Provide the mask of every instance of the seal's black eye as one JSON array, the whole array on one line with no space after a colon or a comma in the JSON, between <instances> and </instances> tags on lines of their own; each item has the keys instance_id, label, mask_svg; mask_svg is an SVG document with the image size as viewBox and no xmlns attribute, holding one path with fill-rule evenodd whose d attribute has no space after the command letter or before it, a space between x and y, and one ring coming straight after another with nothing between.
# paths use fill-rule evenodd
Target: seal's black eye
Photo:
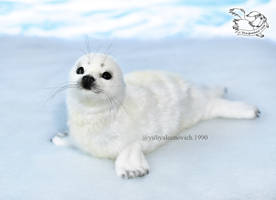
<instances>
[{"instance_id":1,"label":"seal's black eye","mask_svg":"<svg viewBox=\"0 0 276 200\"><path fill-rule=\"evenodd\" d=\"M79 74L84 74L84 68L83 67L79 67L78 69L77 67L76 73Z\"/></svg>"},{"instance_id":2,"label":"seal's black eye","mask_svg":"<svg viewBox=\"0 0 276 200\"><path fill-rule=\"evenodd\" d=\"M107 80L111 79L112 77L112 76L109 72L105 72L101 75L103 76L101 77Z\"/></svg>"}]
</instances>

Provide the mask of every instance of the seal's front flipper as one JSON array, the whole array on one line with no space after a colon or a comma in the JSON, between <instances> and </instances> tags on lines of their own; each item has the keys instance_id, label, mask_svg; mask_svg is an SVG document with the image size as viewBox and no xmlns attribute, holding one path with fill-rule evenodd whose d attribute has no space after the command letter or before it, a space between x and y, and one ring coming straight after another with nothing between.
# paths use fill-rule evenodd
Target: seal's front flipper
<instances>
[{"instance_id":1,"label":"seal's front flipper","mask_svg":"<svg viewBox=\"0 0 276 200\"><path fill-rule=\"evenodd\" d=\"M58 134L51 138L50 141L57 146L73 146L73 144L68 134L69 133L58 133Z\"/></svg>"},{"instance_id":2,"label":"seal's front flipper","mask_svg":"<svg viewBox=\"0 0 276 200\"><path fill-rule=\"evenodd\" d=\"M141 177L147 175L149 172L149 166L143 152L142 152L140 144L136 143L133 144L125 148L118 156L115 162L115 168L117 175L123 178L130 178Z\"/></svg>"}]
</instances>

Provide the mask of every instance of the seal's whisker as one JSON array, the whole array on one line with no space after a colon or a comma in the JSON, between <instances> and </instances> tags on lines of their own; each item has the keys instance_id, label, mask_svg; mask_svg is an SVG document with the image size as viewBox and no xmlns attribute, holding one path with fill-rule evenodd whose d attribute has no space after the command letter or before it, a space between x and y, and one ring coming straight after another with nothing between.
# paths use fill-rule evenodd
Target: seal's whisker
<instances>
[{"instance_id":1,"label":"seal's whisker","mask_svg":"<svg viewBox=\"0 0 276 200\"><path fill-rule=\"evenodd\" d=\"M112 98L104 92L105 91L97 87L94 88L99 92L100 92L105 95L105 103L106 101L109 105L109 113L112 113L113 106L115 106L119 108L123 105L122 104L118 104L118 102L113 98ZM122 109L126 112L124 113L127 113L124 108Z\"/></svg>"},{"instance_id":2,"label":"seal's whisker","mask_svg":"<svg viewBox=\"0 0 276 200\"><path fill-rule=\"evenodd\" d=\"M58 90L58 88L66 86L66 85L76 85L78 83L70 82L69 83L69 84L67 83L69 82L60 83L63 85L59 86L51 86L43 88L41 89L53 89L57 88Z\"/></svg>"},{"instance_id":3,"label":"seal's whisker","mask_svg":"<svg viewBox=\"0 0 276 200\"><path fill-rule=\"evenodd\" d=\"M79 84L68 84L63 86L62 86L57 89L51 94L47 100L47 101L53 98L59 93L67 89L76 88L80 87L77 85Z\"/></svg>"},{"instance_id":4,"label":"seal's whisker","mask_svg":"<svg viewBox=\"0 0 276 200\"><path fill-rule=\"evenodd\" d=\"M89 37L87 34L85 38L85 42L86 50L87 54L90 54L91 53L91 49Z\"/></svg>"},{"instance_id":5,"label":"seal's whisker","mask_svg":"<svg viewBox=\"0 0 276 200\"><path fill-rule=\"evenodd\" d=\"M114 98L111 98L114 103L119 107L117 108L122 108L122 112L123 110L128 117L129 115L129 114L126 109L125 106L124 106L122 101L118 101L116 98L117 97L112 97Z\"/></svg>"},{"instance_id":6,"label":"seal's whisker","mask_svg":"<svg viewBox=\"0 0 276 200\"><path fill-rule=\"evenodd\" d=\"M113 103L109 96L107 95L106 94L107 99L107 103L108 102L110 106L109 107L109 113L111 113L113 105Z\"/></svg>"},{"instance_id":7,"label":"seal's whisker","mask_svg":"<svg viewBox=\"0 0 276 200\"><path fill-rule=\"evenodd\" d=\"M103 65L105 63L106 59L110 53L109 52L109 51L111 48L113 44L112 45L112 41L107 47L104 53L105 55L103 62Z\"/></svg>"},{"instance_id":8,"label":"seal's whisker","mask_svg":"<svg viewBox=\"0 0 276 200\"><path fill-rule=\"evenodd\" d=\"M83 53L82 54L86 55L87 53L85 50L81 49L79 50Z\"/></svg>"}]
</instances>

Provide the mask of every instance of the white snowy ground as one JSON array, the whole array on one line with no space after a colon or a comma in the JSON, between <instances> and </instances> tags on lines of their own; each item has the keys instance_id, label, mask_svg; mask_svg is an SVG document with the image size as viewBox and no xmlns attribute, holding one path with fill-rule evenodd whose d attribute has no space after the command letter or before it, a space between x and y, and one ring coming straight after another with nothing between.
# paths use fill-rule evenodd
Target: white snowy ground
<instances>
[{"instance_id":1,"label":"white snowy ground","mask_svg":"<svg viewBox=\"0 0 276 200\"><path fill-rule=\"evenodd\" d=\"M37 199L41 200L80 199L154 199L223 200L271 200L276 199L276 109L276 72L275 43L262 39L250 39L244 38L208 40L188 40L174 39L159 41L114 41L110 52L115 57L125 73L136 70L149 69L160 69L178 73L186 79L199 84L228 86L228 98L247 102L258 105L262 113L261 118L254 120L230 120L220 119L203 122L181 135L192 135L201 134L208 135L208 141L178 141L172 142L147 156L151 169L150 174L143 178L124 180L115 175L113 161L94 158L75 150L52 145L49 140L57 131L66 131L66 114L64 102L64 92L48 100L55 89L50 87L62 86L66 81L68 72L76 59L85 51L85 41L64 41L53 39L10 37L1 37L0 61L1 65L0 78L0 199L6 200L15 199ZM100 48L105 52L111 41L92 41L92 50Z\"/></svg>"}]
</instances>

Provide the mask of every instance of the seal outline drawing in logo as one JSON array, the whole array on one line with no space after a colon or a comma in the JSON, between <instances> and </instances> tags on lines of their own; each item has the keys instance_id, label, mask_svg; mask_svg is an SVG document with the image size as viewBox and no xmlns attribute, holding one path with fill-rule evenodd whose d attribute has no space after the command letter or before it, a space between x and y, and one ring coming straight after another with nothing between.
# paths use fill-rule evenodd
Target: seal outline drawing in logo
<instances>
[{"instance_id":1,"label":"seal outline drawing in logo","mask_svg":"<svg viewBox=\"0 0 276 200\"><path fill-rule=\"evenodd\" d=\"M233 20L234 24L232 27L238 35L252 36L256 36L261 38L264 37L263 33L262 33L266 28L270 28L267 22L267 18L262 14L256 11L251 11L250 13L246 14L244 9L240 8L233 8L228 11L235 17Z\"/></svg>"}]
</instances>

